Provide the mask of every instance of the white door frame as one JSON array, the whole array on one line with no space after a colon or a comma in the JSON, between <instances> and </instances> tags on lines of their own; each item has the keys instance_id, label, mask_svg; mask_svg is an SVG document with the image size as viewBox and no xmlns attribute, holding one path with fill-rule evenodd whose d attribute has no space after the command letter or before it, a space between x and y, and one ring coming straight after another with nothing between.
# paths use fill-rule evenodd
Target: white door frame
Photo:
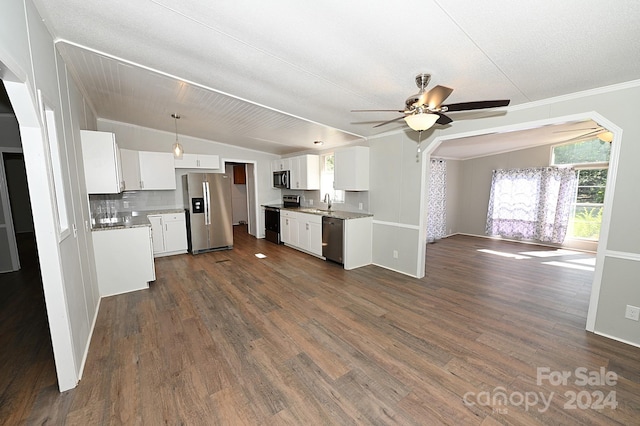
<instances>
[{"instance_id":1,"label":"white door frame","mask_svg":"<svg viewBox=\"0 0 640 426\"><path fill-rule=\"evenodd\" d=\"M223 170L226 168L226 163L236 163L245 164L245 172L247 171L246 166L249 165L253 165L253 179L249 181L249 175L247 172L247 195L248 217L248 233L258 238L259 207L258 202L257 176L255 172L257 167L257 161L253 160L222 158ZM252 198L250 191L254 192ZM251 215L253 210L253 216ZM254 233L251 232L253 229Z\"/></svg>"},{"instance_id":2,"label":"white door frame","mask_svg":"<svg viewBox=\"0 0 640 426\"><path fill-rule=\"evenodd\" d=\"M20 78L8 71L2 77L19 125L33 217L42 280L59 390L65 391L75 387L79 379L77 364L73 349L73 341L64 284L58 238L57 226L54 220L55 214L51 196L46 158L48 154L45 150L45 132L41 114L38 110L37 96L31 91L32 84L28 82L28 77Z\"/></svg>"}]
</instances>

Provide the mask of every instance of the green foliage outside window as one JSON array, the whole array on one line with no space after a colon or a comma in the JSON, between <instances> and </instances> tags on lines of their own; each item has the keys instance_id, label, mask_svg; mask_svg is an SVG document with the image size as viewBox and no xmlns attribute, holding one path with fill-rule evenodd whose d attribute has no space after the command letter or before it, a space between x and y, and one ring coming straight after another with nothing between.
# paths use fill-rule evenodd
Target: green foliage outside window
<instances>
[{"instance_id":1,"label":"green foliage outside window","mask_svg":"<svg viewBox=\"0 0 640 426\"><path fill-rule=\"evenodd\" d=\"M577 206L573 218L571 226L572 226L572 232L573 237L594 240L598 240L601 226L603 210L602 206L593 207Z\"/></svg>"},{"instance_id":2,"label":"green foliage outside window","mask_svg":"<svg viewBox=\"0 0 640 426\"><path fill-rule=\"evenodd\" d=\"M578 175L578 184L576 192L576 199L573 205L573 211L570 221L568 235L574 238L593 240L598 240L602 221L603 207L608 168L589 168L593 163L605 164L609 162L611 148L611 144L597 138L553 147L553 165L575 165Z\"/></svg>"},{"instance_id":3,"label":"green foliage outside window","mask_svg":"<svg viewBox=\"0 0 640 426\"><path fill-rule=\"evenodd\" d=\"M553 147L553 164L557 165L570 164L599 163L604 163L609 161L611 146L609 142L604 142L597 138L594 139L568 144Z\"/></svg>"}]
</instances>

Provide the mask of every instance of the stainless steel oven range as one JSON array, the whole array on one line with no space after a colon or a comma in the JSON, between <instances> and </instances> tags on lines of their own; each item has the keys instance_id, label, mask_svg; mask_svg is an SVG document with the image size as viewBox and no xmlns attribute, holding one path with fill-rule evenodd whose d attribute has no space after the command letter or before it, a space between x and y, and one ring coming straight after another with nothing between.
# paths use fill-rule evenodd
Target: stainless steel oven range
<instances>
[{"instance_id":1,"label":"stainless steel oven range","mask_svg":"<svg viewBox=\"0 0 640 426\"><path fill-rule=\"evenodd\" d=\"M281 206L267 205L265 207L265 239L280 245L281 242L280 233L280 210ZM296 195L284 195L283 200L282 207L300 207L300 196Z\"/></svg>"}]
</instances>

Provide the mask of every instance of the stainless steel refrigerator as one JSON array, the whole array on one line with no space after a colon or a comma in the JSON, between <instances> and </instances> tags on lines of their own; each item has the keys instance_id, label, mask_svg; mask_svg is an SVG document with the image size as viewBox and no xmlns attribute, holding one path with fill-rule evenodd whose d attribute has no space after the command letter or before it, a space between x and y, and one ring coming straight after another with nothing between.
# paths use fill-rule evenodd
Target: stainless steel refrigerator
<instances>
[{"instance_id":1,"label":"stainless steel refrigerator","mask_svg":"<svg viewBox=\"0 0 640 426\"><path fill-rule=\"evenodd\" d=\"M231 249L233 245L233 233L231 195L231 180L228 175L215 173L189 173L183 177L185 204L187 208L188 247L190 252L194 254L206 251L221 249Z\"/></svg>"}]
</instances>

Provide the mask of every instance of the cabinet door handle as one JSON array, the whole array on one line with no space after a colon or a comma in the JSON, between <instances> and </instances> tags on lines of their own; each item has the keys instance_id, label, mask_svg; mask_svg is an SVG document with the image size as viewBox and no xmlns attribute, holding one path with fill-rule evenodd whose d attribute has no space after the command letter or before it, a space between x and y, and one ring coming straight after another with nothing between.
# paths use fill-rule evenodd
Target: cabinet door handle
<instances>
[{"instance_id":1,"label":"cabinet door handle","mask_svg":"<svg viewBox=\"0 0 640 426\"><path fill-rule=\"evenodd\" d=\"M309 230L309 225L307 222L306 226L306 230Z\"/></svg>"},{"instance_id":2,"label":"cabinet door handle","mask_svg":"<svg viewBox=\"0 0 640 426\"><path fill-rule=\"evenodd\" d=\"M144 184L143 181L140 181L140 187L141 189L144 188Z\"/></svg>"},{"instance_id":3,"label":"cabinet door handle","mask_svg":"<svg viewBox=\"0 0 640 426\"><path fill-rule=\"evenodd\" d=\"M168 231L168 226L165 222L165 231Z\"/></svg>"}]
</instances>

